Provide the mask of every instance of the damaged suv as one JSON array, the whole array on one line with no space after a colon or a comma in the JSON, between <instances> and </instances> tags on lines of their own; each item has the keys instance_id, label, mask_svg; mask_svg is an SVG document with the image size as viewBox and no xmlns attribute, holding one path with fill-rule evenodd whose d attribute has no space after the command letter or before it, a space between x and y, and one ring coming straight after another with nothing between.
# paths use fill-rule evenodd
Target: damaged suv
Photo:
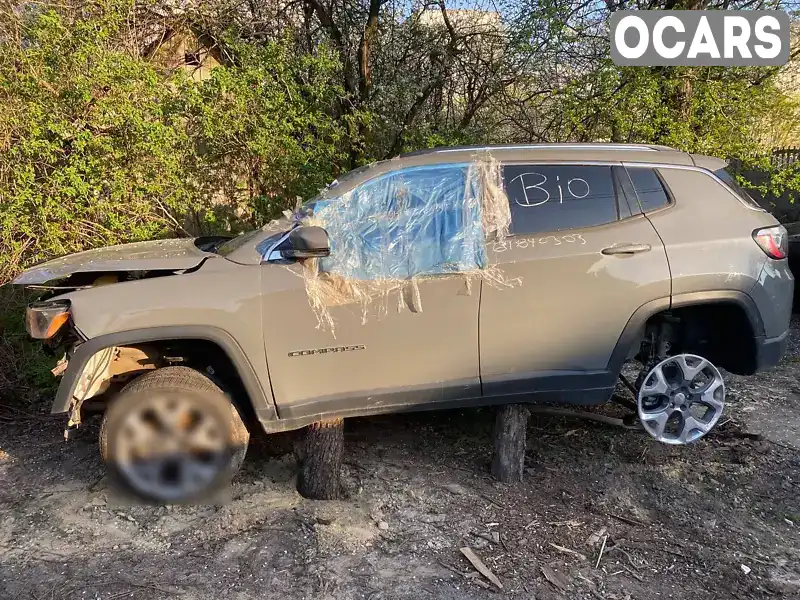
<instances>
[{"instance_id":1,"label":"damaged suv","mask_svg":"<svg viewBox=\"0 0 800 600\"><path fill-rule=\"evenodd\" d=\"M68 414L68 433L92 411L104 412L99 448L111 469L137 495L161 501L189 500L230 477L245 457L249 428L260 426L268 433L296 429L323 420L401 411L526 402L593 404L609 401L625 361L636 359L642 366L635 388L639 421L653 437L667 443L690 443L716 425L724 406L724 387L719 368L746 375L776 364L786 345L794 283L786 261L786 231L735 184L722 160L657 146L617 144L558 144L431 149L362 167L338 180L286 218L235 238L215 237L145 242L87 251L43 263L22 273L13 283L46 289L45 296L27 309L29 335L67 352L55 371L63 376L52 411Z\"/></svg>"}]
</instances>

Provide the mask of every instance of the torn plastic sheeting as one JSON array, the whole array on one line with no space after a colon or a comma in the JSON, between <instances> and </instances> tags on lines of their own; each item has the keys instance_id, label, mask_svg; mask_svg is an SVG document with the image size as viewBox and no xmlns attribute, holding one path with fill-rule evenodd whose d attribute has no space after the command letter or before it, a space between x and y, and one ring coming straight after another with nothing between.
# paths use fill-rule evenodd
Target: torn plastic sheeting
<instances>
[{"instance_id":1,"label":"torn plastic sheeting","mask_svg":"<svg viewBox=\"0 0 800 600\"><path fill-rule=\"evenodd\" d=\"M320 270L353 280L408 279L415 276L462 272L485 266L486 260L480 217L480 207L477 202L465 202L468 186L474 184L468 165L446 165L406 169L364 184L336 199L315 207L315 217L322 222L331 239L331 255L321 261Z\"/></svg>"},{"instance_id":2,"label":"torn plastic sheeting","mask_svg":"<svg viewBox=\"0 0 800 600\"><path fill-rule=\"evenodd\" d=\"M338 197L318 200L312 204L313 214L302 219L304 223L320 225L327 230L331 241L330 257L306 261L304 276L309 299L321 325L333 329L333 322L327 307L355 302L362 303L362 316L366 319L368 304L377 297L386 299L391 292L398 291L398 311L405 305L415 311L422 310L417 279L445 275L464 275L468 292L473 278L483 278L494 284L508 285L497 268L488 266L485 246L487 238L497 240L507 237L510 223L510 207L503 188L499 164L491 156L485 155L472 162L410 167L379 176Z\"/></svg>"}]
</instances>

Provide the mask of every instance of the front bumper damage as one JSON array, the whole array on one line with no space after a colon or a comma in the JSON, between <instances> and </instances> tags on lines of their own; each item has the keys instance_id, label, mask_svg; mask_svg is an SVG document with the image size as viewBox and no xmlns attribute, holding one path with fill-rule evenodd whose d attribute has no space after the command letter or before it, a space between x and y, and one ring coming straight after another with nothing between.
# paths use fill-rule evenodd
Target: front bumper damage
<instances>
[{"instance_id":1,"label":"front bumper damage","mask_svg":"<svg viewBox=\"0 0 800 600\"><path fill-rule=\"evenodd\" d=\"M75 380L74 389L64 389L71 386L72 378L62 381L51 410L52 414L68 413L69 417L64 433L65 439L69 439L76 429L81 426L84 401L102 396L114 386L118 387L133 375L149 369L155 369L160 363L160 356L155 349L148 347L136 347L112 346L98 350L87 359ZM55 376L63 375L70 369L70 358L81 348L79 344L69 350L52 371Z\"/></svg>"}]
</instances>

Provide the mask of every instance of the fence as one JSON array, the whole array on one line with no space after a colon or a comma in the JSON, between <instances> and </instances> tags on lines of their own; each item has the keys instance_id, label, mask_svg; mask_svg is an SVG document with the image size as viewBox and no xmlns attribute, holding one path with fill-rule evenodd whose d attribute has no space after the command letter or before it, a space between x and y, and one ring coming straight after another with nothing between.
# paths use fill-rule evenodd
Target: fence
<instances>
[{"instance_id":1,"label":"fence","mask_svg":"<svg viewBox=\"0 0 800 600\"><path fill-rule=\"evenodd\" d=\"M748 193L764 208L769 211L781 222L789 222L800 221L800 202L796 202L797 198L797 192L789 189L780 196L769 195L764 196L757 190L748 188ZM773 167L778 169L782 169L792 166L796 168L800 167L800 147L773 148L770 157ZM760 171L740 171L741 165L732 159L731 164L735 170L753 185L762 185L767 183L768 173Z\"/></svg>"},{"instance_id":2,"label":"fence","mask_svg":"<svg viewBox=\"0 0 800 600\"><path fill-rule=\"evenodd\" d=\"M790 148L786 148L774 149L772 153L772 161L774 166L780 169L785 168L795 163L800 162L800 147L792 147Z\"/></svg>"}]
</instances>

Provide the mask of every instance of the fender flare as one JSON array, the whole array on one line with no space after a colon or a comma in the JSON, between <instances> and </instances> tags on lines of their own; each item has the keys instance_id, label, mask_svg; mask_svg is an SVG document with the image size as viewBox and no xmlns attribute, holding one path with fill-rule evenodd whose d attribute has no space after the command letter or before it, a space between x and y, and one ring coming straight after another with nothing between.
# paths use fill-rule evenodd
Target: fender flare
<instances>
[{"instance_id":1,"label":"fender flare","mask_svg":"<svg viewBox=\"0 0 800 600\"><path fill-rule=\"evenodd\" d=\"M616 379L638 336L642 331L647 321L653 316L666 310L713 303L727 303L736 305L743 309L746 314L752 328L753 334L756 338L764 336L764 324L760 313L753 299L746 293L734 290L714 290L698 292L684 293L652 300L639 307L630 318L618 340L610 358L607 369Z\"/></svg>"},{"instance_id":2,"label":"fender flare","mask_svg":"<svg viewBox=\"0 0 800 600\"><path fill-rule=\"evenodd\" d=\"M123 346L163 340L190 339L201 339L215 343L226 353L240 377L251 404L259 420L263 423L277 420L277 414L271 390L264 390L250 362L239 345L229 333L216 327L204 325L189 325L185 326L166 326L123 331L99 336L88 340L78 345L70 358L57 392L51 410L52 414L68 412L71 407L72 399L80 378L89 359L98 351L114 346Z\"/></svg>"}]
</instances>

